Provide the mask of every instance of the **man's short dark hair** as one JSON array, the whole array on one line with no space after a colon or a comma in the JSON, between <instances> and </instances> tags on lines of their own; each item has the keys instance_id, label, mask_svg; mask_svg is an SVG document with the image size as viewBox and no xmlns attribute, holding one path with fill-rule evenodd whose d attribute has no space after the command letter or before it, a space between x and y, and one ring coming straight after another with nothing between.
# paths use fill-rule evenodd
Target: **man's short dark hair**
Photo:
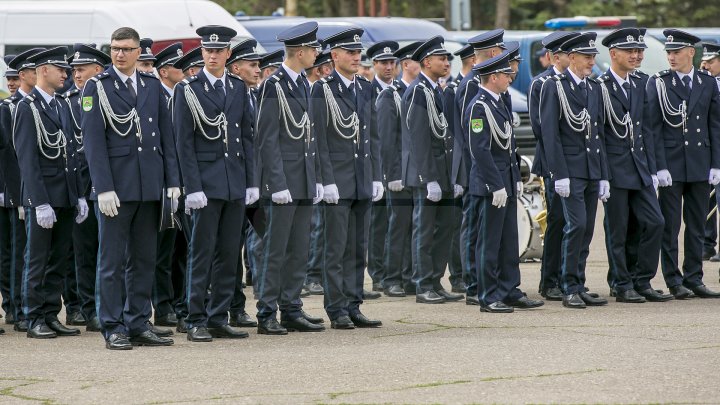
<instances>
[{"instance_id":1,"label":"man's short dark hair","mask_svg":"<svg viewBox=\"0 0 720 405\"><path fill-rule=\"evenodd\" d=\"M135 29L128 27L121 27L114 31L111 36L111 41L127 40L129 39L139 43L140 39L139 33Z\"/></svg>"}]
</instances>

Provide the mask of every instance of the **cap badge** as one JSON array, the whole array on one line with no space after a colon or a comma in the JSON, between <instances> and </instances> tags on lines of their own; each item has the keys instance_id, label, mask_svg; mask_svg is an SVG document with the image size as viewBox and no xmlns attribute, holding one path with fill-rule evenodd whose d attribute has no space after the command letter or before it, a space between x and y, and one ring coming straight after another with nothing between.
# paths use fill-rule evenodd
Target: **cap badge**
<instances>
[{"instance_id":1,"label":"cap badge","mask_svg":"<svg viewBox=\"0 0 720 405\"><path fill-rule=\"evenodd\" d=\"M182 57L184 55L182 49L178 49L177 51L177 55L180 57Z\"/></svg>"},{"instance_id":2,"label":"cap badge","mask_svg":"<svg viewBox=\"0 0 720 405\"><path fill-rule=\"evenodd\" d=\"M151 49L150 47L146 47L145 49L145 53L150 54L151 54Z\"/></svg>"},{"instance_id":3,"label":"cap badge","mask_svg":"<svg viewBox=\"0 0 720 405\"><path fill-rule=\"evenodd\" d=\"M633 42L634 41L634 37L632 35L628 35L626 39L628 43L629 42Z\"/></svg>"},{"instance_id":4,"label":"cap badge","mask_svg":"<svg viewBox=\"0 0 720 405\"><path fill-rule=\"evenodd\" d=\"M75 60L80 59L80 52L78 51L79 52L75 52L74 57Z\"/></svg>"},{"instance_id":5,"label":"cap badge","mask_svg":"<svg viewBox=\"0 0 720 405\"><path fill-rule=\"evenodd\" d=\"M391 49L390 47L387 47L383 48L383 53L391 53Z\"/></svg>"},{"instance_id":6,"label":"cap badge","mask_svg":"<svg viewBox=\"0 0 720 405\"><path fill-rule=\"evenodd\" d=\"M355 34L353 38L354 42L360 42L360 36L356 34Z\"/></svg>"},{"instance_id":7,"label":"cap badge","mask_svg":"<svg viewBox=\"0 0 720 405\"><path fill-rule=\"evenodd\" d=\"M638 38L638 42L644 42L644 35L639 35Z\"/></svg>"},{"instance_id":8,"label":"cap badge","mask_svg":"<svg viewBox=\"0 0 720 405\"><path fill-rule=\"evenodd\" d=\"M667 35L667 42L674 42L674 39L673 35L669 35L668 37Z\"/></svg>"},{"instance_id":9,"label":"cap badge","mask_svg":"<svg viewBox=\"0 0 720 405\"><path fill-rule=\"evenodd\" d=\"M590 40L589 43L589 47L594 48L595 46L595 42L594 40Z\"/></svg>"},{"instance_id":10,"label":"cap badge","mask_svg":"<svg viewBox=\"0 0 720 405\"><path fill-rule=\"evenodd\" d=\"M209 38L211 42L217 42L219 38L217 34L212 34Z\"/></svg>"}]
</instances>

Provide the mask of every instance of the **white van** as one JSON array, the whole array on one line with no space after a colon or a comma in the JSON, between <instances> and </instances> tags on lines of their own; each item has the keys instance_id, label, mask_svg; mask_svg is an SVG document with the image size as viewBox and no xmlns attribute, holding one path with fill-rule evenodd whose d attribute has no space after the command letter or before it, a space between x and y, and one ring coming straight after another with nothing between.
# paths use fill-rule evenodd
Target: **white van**
<instances>
[{"instance_id":1,"label":"white van","mask_svg":"<svg viewBox=\"0 0 720 405\"><path fill-rule=\"evenodd\" d=\"M68 46L72 50L73 43L95 43L99 49L109 53L110 36L115 29L126 26L136 29L142 37L152 38L154 42L152 49L156 52L168 45L179 41L183 42L183 49L187 51L201 44L195 30L200 26L212 24L227 26L236 30L238 35L233 42L252 36L232 15L216 3L206 0L25 0L1 0L0 5L0 55L15 54L34 47ZM6 67L0 57L0 76ZM5 88L5 82L3 78L0 88Z\"/></svg>"}]
</instances>

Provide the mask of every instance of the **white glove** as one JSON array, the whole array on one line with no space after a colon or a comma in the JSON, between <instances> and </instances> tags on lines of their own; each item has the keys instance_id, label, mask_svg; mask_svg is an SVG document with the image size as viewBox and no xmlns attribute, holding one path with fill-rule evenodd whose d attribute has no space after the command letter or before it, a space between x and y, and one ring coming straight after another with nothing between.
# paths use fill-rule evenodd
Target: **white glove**
<instances>
[{"instance_id":1,"label":"white glove","mask_svg":"<svg viewBox=\"0 0 720 405\"><path fill-rule=\"evenodd\" d=\"M259 188L255 187L250 187L252 188L246 188L246 192L245 205L248 206L253 204L259 200Z\"/></svg>"},{"instance_id":2,"label":"white glove","mask_svg":"<svg viewBox=\"0 0 720 405\"><path fill-rule=\"evenodd\" d=\"M504 187L500 189L493 192L493 198L492 205L498 208L504 207L506 204L508 196L506 189Z\"/></svg>"},{"instance_id":3,"label":"white glove","mask_svg":"<svg viewBox=\"0 0 720 405\"><path fill-rule=\"evenodd\" d=\"M555 191L560 197L567 198L570 194L570 180L569 178L565 178L563 179L559 179L554 182L554 185Z\"/></svg>"},{"instance_id":4,"label":"white glove","mask_svg":"<svg viewBox=\"0 0 720 405\"><path fill-rule=\"evenodd\" d=\"M376 202L383 198L384 192L384 188L382 182L373 181L372 184L373 188L372 197L372 202Z\"/></svg>"},{"instance_id":5,"label":"white glove","mask_svg":"<svg viewBox=\"0 0 720 405\"><path fill-rule=\"evenodd\" d=\"M0 193L0 206L4 206L4 193Z\"/></svg>"},{"instance_id":6,"label":"white glove","mask_svg":"<svg viewBox=\"0 0 720 405\"><path fill-rule=\"evenodd\" d=\"M317 204L321 201L323 200L324 194L324 189L321 183L316 183L316 194L314 198L313 199L313 204Z\"/></svg>"},{"instance_id":7,"label":"white glove","mask_svg":"<svg viewBox=\"0 0 720 405\"><path fill-rule=\"evenodd\" d=\"M178 208L178 201L181 194L180 188L178 187L170 187L167 191L167 197L171 199L171 207L172 213L176 212Z\"/></svg>"},{"instance_id":8,"label":"white glove","mask_svg":"<svg viewBox=\"0 0 720 405\"><path fill-rule=\"evenodd\" d=\"M716 185L720 183L720 169L711 168L709 174L709 183L712 185Z\"/></svg>"},{"instance_id":9,"label":"white glove","mask_svg":"<svg viewBox=\"0 0 720 405\"><path fill-rule=\"evenodd\" d=\"M98 203L100 211L105 215L111 217L115 217L118 213L118 207L120 206L120 202L117 194L113 191L109 191L98 194Z\"/></svg>"},{"instance_id":10,"label":"white glove","mask_svg":"<svg viewBox=\"0 0 720 405\"><path fill-rule=\"evenodd\" d=\"M81 223L85 220L87 219L89 212L88 203L87 205L86 199L83 197L78 199L78 204L77 206L78 214L75 219L76 223L80 224Z\"/></svg>"},{"instance_id":11,"label":"white glove","mask_svg":"<svg viewBox=\"0 0 720 405\"><path fill-rule=\"evenodd\" d=\"M273 203L280 204L286 204L292 202L291 194L290 194L289 190L286 189L272 194L271 197Z\"/></svg>"},{"instance_id":12,"label":"white glove","mask_svg":"<svg viewBox=\"0 0 720 405\"><path fill-rule=\"evenodd\" d=\"M672 178L668 170L661 170L657 172L657 177L659 182L659 186L661 187L665 187L672 186Z\"/></svg>"},{"instance_id":13,"label":"white glove","mask_svg":"<svg viewBox=\"0 0 720 405\"><path fill-rule=\"evenodd\" d=\"M659 182L657 175L651 175L652 181L653 186L656 192L658 190Z\"/></svg>"},{"instance_id":14,"label":"white glove","mask_svg":"<svg viewBox=\"0 0 720 405\"><path fill-rule=\"evenodd\" d=\"M457 185L457 184L453 186L454 196L454 198L458 198L462 196L464 191L463 187L461 185Z\"/></svg>"},{"instance_id":15,"label":"white glove","mask_svg":"<svg viewBox=\"0 0 720 405\"><path fill-rule=\"evenodd\" d=\"M605 202L610 198L610 186L609 181L605 180L600 180L599 185L599 199Z\"/></svg>"},{"instance_id":16,"label":"white glove","mask_svg":"<svg viewBox=\"0 0 720 405\"><path fill-rule=\"evenodd\" d=\"M20 221L24 221L25 219L25 212L24 207L18 207L18 217Z\"/></svg>"},{"instance_id":17,"label":"white glove","mask_svg":"<svg viewBox=\"0 0 720 405\"><path fill-rule=\"evenodd\" d=\"M195 192L190 194L186 196L185 205L190 209L201 209L207 206L208 201L206 196L203 191Z\"/></svg>"},{"instance_id":18,"label":"white glove","mask_svg":"<svg viewBox=\"0 0 720 405\"><path fill-rule=\"evenodd\" d=\"M433 202L438 202L441 200L442 196L442 191L440 187L438 182L434 181L433 182L427 183L427 199Z\"/></svg>"},{"instance_id":19,"label":"white glove","mask_svg":"<svg viewBox=\"0 0 720 405\"><path fill-rule=\"evenodd\" d=\"M46 229L51 229L56 221L55 213L52 207L48 204L44 204L35 208L36 218L38 225Z\"/></svg>"},{"instance_id":20,"label":"white glove","mask_svg":"<svg viewBox=\"0 0 720 405\"><path fill-rule=\"evenodd\" d=\"M332 184L324 186L324 194L323 199L326 203L335 204L339 203L339 190L335 184Z\"/></svg>"},{"instance_id":21,"label":"white glove","mask_svg":"<svg viewBox=\"0 0 720 405\"><path fill-rule=\"evenodd\" d=\"M395 181L390 181L388 184L388 189L391 191L395 192L399 192L403 190L402 180L393 180Z\"/></svg>"},{"instance_id":22,"label":"white glove","mask_svg":"<svg viewBox=\"0 0 720 405\"><path fill-rule=\"evenodd\" d=\"M522 181L518 181L516 184L517 197L520 198L518 197L522 196L524 189L524 185Z\"/></svg>"}]
</instances>

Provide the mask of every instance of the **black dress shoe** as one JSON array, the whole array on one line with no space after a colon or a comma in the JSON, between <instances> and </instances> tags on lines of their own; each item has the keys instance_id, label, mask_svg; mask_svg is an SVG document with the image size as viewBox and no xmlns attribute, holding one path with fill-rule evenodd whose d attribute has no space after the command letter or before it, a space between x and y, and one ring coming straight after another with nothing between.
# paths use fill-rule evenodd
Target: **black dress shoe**
<instances>
[{"instance_id":1,"label":"black dress shoe","mask_svg":"<svg viewBox=\"0 0 720 405\"><path fill-rule=\"evenodd\" d=\"M544 305L544 301L540 300L536 300L530 299L525 295L518 300L513 302L507 303L507 305L514 308L525 309L530 309L540 307Z\"/></svg>"},{"instance_id":2,"label":"black dress shoe","mask_svg":"<svg viewBox=\"0 0 720 405\"><path fill-rule=\"evenodd\" d=\"M354 325L358 328L377 328L382 326L382 321L378 320L372 320L367 318L364 314L360 313L353 314L355 315L350 315L350 319Z\"/></svg>"},{"instance_id":3,"label":"black dress shoe","mask_svg":"<svg viewBox=\"0 0 720 405\"><path fill-rule=\"evenodd\" d=\"M599 294L595 293L589 291L589 288L585 287L583 292L587 295L588 295L593 298L599 298Z\"/></svg>"},{"instance_id":4,"label":"black dress shoe","mask_svg":"<svg viewBox=\"0 0 720 405\"><path fill-rule=\"evenodd\" d=\"M210 342L213 340L213 336L211 335L206 327L198 326L200 327L194 327L187 329L187 340L193 342Z\"/></svg>"},{"instance_id":5,"label":"black dress shoe","mask_svg":"<svg viewBox=\"0 0 720 405\"><path fill-rule=\"evenodd\" d=\"M177 316L173 313L169 313L167 314L158 316L157 314L154 319L155 321L155 325L162 326L167 326L171 327L176 326L178 321Z\"/></svg>"},{"instance_id":6,"label":"black dress shoe","mask_svg":"<svg viewBox=\"0 0 720 405\"><path fill-rule=\"evenodd\" d=\"M633 303L645 303L646 299L641 295L637 293L634 289L630 289L625 291L616 291L616 302Z\"/></svg>"},{"instance_id":7,"label":"black dress shoe","mask_svg":"<svg viewBox=\"0 0 720 405\"><path fill-rule=\"evenodd\" d=\"M451 288L451 292L456 293L460 293L464 294L466 291L466 287L463 285L453 285Z\"/></svg>"},{"instance_id":8,"label":"black dress shoe","mask_svg":"<svg viewBox=\"0 0 720 405\"><path fill-rule=\"evenodd\" d=\"M382 283L378 282L373 282L372 287L372 291L378 292L382 292L383 291L383 287Z\"/></svg>"},{"instance_id":9,"label":"black dress shoe","mask_svg":"<svg viewBox=\"0 0 720 405\"><path fill-rule=\"evenodd\" d=\"M215 327L207 328L207 330L213 338L220 338L237 339L248 338L249 334L245 331L237 330L227 324L219 327Z\"/></svg>"},{"instance_id":10,"label":"black dress shoe","mask_svg":"<svg viewBox=\"0 0 720 405\"><path fill-rule=\"evenodd\" d=\"M479 299L477 295L467 295L465 299L466 306L467 305L479 306L480 304Z\"/></svg>"},{"instance_id":11,"label":"black dress shoe","mask_svg":"<svg viewBox=\"0 0 720 405\"><path fill-rule=\"evenodd\" d=\"M448 302L460 301L464 298L464 294L458 294L446 291L445 289L440 289L436 291L436 293L444 298Z\"/></svg>"},{"instance_id":12,"label":"black dress shoe","mask_svg":"<svg viewBox=\"0 0 720 405\"><path fill-rule=\"evenodd\" d=\"M29 324L27 320L20 320L22 321L17 321L13 326L13 330L20 332L27 332L29 328Z\"/></svg>"},{"instance_id":13,"label":"black dress shoe","mask_svg":"<svg viewBox=\"0 0 720 405\"><path fill-rule=\"evenodd\" d=\"M704 285L700 285L698 286L694 287L690 290L698 297L703 298L720 298L720 292L716 292L709 289Z\"/></svg>"},{"instance_id":14,"label":"black dress shoe","mask_svg":"<svg viewBox=\"0 0 720 405\"><path fill-rule=\"evenodd\" d=\"M147 329L146 331L138 335L129 338L130 343L134 346L169 346L174 344L174 341L172 339L158 336L151 331Z\"/></svg>"},{"instance_id":15,"label":"black dress shoe","mask_svg":"<svg viewBox=\"0 0 720 405\"><path fill-rule=\"evenodd\" d=\"M416 303L433 304L440 304L446 302L445 298L439 295L434 291L428 291L423 293L416 295Z\"/></svg>"},{"instance_id":16,"label":"black dress shoe","mask_svg":"<svg viewBox=\"0 0 720 405\"><path fill-rule=\"evenodd\" d=\"M320 324L324 323L324 319L321 317L315 317L307 313L303 310L301 310L301 314L304 319L313 324Z\"/></svg>"},{"instance_id":17,"label":"black dress shoe","mask_svg":"<svg viewBox=\"0 0 720 405\"><path fill-rule=\"evenodd\" d=\"M372 300L380 298L382 295L381 293L374 291L363 290L363 299L368 300Z\"/></svg>"},{"instance_id":18,"label":"black dress shoe","mask_svg":"<svg viewBox=\"0 0 720 405\"><path fill-rule=\"evenodd\" d=\"M408 284L404 286L403 289L405 291L406 295L416 295L416 288L415 286L411 284Z\"/></svg>"},{"instance_id":19,"label":"black dress shoe","mask_svg":"<svg viewBox=\"0 0 720 405\"><path fill-rule=\"evenodd\" d=\"M341 316L336 319L331 321L331 328L334 329L343 329L347 330L356 328L355 327L355 326L351 320L348 316Z\"/></svg>"},{"instance_id":20,"label":"black dress shoe","mask_svg":"<svg viewBox=\"0 0 720 405\"><path fill-rule=\"evenodd\" d=\"M510 313L514 312L514 308L505 304L500 301L485 305L480 305L480 312L497 313Z\"/></svg>"},{"instance_id":21,"label":"black dress shoe","mask_svg":"<svg viewBox=\"0 0 720 405\"><path fill-rule=\"evenodd\" d=\"M114 333L109 336L106 340L106 349L113 350L132 350L133 346L125 335L120 333Z\"/></svg>"},{"instance_id":22,"label":"black dress shoe","mask_svg":"<svg viewBox=\"0 0 720 405\"><path fill-rule=\"evenodd\" d=\"M152 322L146 320L146 324L149 330L154 334L159 337L166 337L171 336L173 335L173 331L169 329L163 329L155 327Z\"/></svg>"},{"instance_id":23,"label":"black dress shoe","mask_svg":"<svg viewBox=\"0 0 720 405\"><path fill-rule=\"evenodd\" d=\"M562 301L563 299L563 295L560 289L556 286L557 287L552 287L541 291L541 296L545 298L546 300L551 301Z\"/></svg>"},{"instance_id":24,"label":"black dress shoe","mask_svg":"<svg viewBox=\"0 0 720 405\"><path fill-rule=\"evenodd\" d=\"M324 289L319 283L315 282L311 282L307 284L306 284L305 288L309 291L311 295L324 295Z\"/></svg>"},{"instance_id":25,"label":"black dress shoe","mask_svg":"<svg viewBox=\"0 0 720 405\"><path fill-rule=\"evenodd\" d=\"M5 330L2 328L0 328L0 335L5 334Z\"/></svg>"},{"instance_id":26,"label":"black dress shoe","mask_svg":"<svg viewBox=\"0 0 720 405\"><path fill-rule=\"evenodd\" d=\"M563 296L563 306L568 308L575 309L583 309L587 307L583 299L581 298L579 293L568 295Z\"/></svg>"},{"instance_id":27,"label":"black dress shoe","mask_svg":"<svg viewBox=\"0 0 720 405\"><path fill-rule=\"evenodd\" d=\"M720 253L714 255L708 259L711 262L720 262Z\"/></svg>"},{"instance_id":28,"label":"black dress shoe","mask_svg":"<svg viewBox=\"0 0 720 405\"><path fill-rule=\"evenodd\" d=\"M101 330L101 326L98 318L96 317L92 317L87 323L86 328L85 328L87 332L100 332Z\"/></svg>"},{"instance_id":29,"label":"black dress shoe","mask_svg":"<svg viewBox=\"0 0 720 405\"><path fill-rule=\"evenodd\" d=\"M600 306L608 304L608 302L606 299L598 297L596 293L595 296L591 295L591 293L584 292L580 292L579 294L580 298L584 301L587 306Z\"/></svg>"},{"instance_id":30,"label":"black dress shoe","mask_svg":"<svg viewBox=\"0 0 720 405\"><path fill-rule=\"evenodd\" d=\"M398 285L392 285L384 290L384 294L389 297L405 297L406 295L405 291Z\"/></svg>"},{"instance_id":31,"label":"black dress shoe","mask_svg":"<svg viewBox=\"0 0 720 405\"><path fill-rule=\"evenodd\" d=\"M258 327L258 331L257 329L258 334L273 335L287 335L288 333L287 329L286 329L279 324L275 318L268 318L267 320L259 322Z\"/></svg>"},{"instance_id":32,"label":"black dress shoe","mask_svg":"<svg viewBox=\"0 0 720 405\"><path fill-rule=\"evenodd\" d=\"M325 326L320 324L311 323L304 317L301 316L291 320L281 320L281 326L285 328L289 332L320 332L325 330Z\"/></svg>"},{"instance_id":33,"label":"black dress shoe","mask_svg":"<svg viewBox=\"0 0 720 405\"><path fill-rule=\"evenodd\" d=\"M303 287L300 294L300 298L304 298L310 296L311 294L309 290L303 286Z\"/></svg>"},{"instance_id":34,"label":"black dress shoe","mask_svg":"<svg viewBox=\"0 0 720 405\"><path fill-rule=\"evenodd\" d=\"M251 316L244 311L240 313L231 313L230 315L229 322L230 326L237 327L257 327L257 321L250 317Z\"/></svg>"},{"instance_id":35,"label":"black dress shoe","mask_svg":"<svg viewBox=\"0 0 720 405\"><path fill-rule=\"evenodd\" d=\"M15 319L13 315L11 314L6 314L5 319L5 324L11 325L15 323Z\"/></svg>"},{"instance_id":36,"label":"black dress shoe","mask_svg":"<svg viewBox=\"0 0 720 405\"><path fill-rule=\"evenodd\" d=\"M183 318L179 318L178 321L178 323L176 327L176 332L181 333L187 333L187 327L184 319Z\"/></svg>"},{"instance_id":37,"label":"black dress shoe","mask_svg":"<svg viewBox=\"0 0 720 405\"><path fill-rule=\"evenodd\" d=\"M670 294L666 294L658 293L655 289L650 288L637 292L642 296L648 301L653 302L663 302L673 300L674 296Z\"/></svg>"},{"instance_id":38,"label":"black dress shoe","mask_svg":"<svg viewBox=\"0 0 720 405\"><path fill-rule=\"evenodd\" d=\"M76 328L68 328L61 323L57 319L48 323L47 326L52 330L59 336L71 336L80 335L81 331Z\"/></svg>"},{"instance_id":39,"label":"black dress shoe","mask_svg":"<svg viewBox=\"0 0 720 405\"><path fill-rule=\"evenodd\" d=\"M703 253L702 260L705 261L709 260L711 257L715 256L716 253L713 248L713 250L705 250Z\"/></svg>"},{"instance_id":40,"label":"black dress shoe","mask_svg":"<svg viewBox=\"0 0 720 405\"><path fill-rule=\"evenodd\" d=\"M77 312L71 312L66 315L66 324L68 325L79 326L85 326L87 323L87 321L82 314L83 313Z\"/></svg>"},{"instance_id":41,"label":"black dress shoe","mask_svg":"<svg viewBox=\"0 0 720 405\"><path fill-rule=\"evenodd\" d=\"M611 287L610 289L609 296L612 297L617 297L617 293L618 293L616 288L615 287Z\"/></svg>"},{"instance_id":42,"label":"black dress shoe","mask_svg":"<svg viewBox=\"0 0 720 405\"><path fill-rule=\"evenodd\" d=\"M682 300L690 298L695 295L694 294L694 293L685 287L681 285L677 285L679 286L669 287L670 292L674 297L674 298L678 300Z\"/></svg>"},{"instance_id":43,"label":"black dress shoe","mask_svg":"<svg viewBox=\"0 0 720 405\"><path fill-rule=\"evenodd\" d=\"M57 336L56 332L51 329L46 325L41 323L39 323L33 327L27 330L26 336L29 338L41 339L56 338Z\"/></svg>"}]
</instances>

